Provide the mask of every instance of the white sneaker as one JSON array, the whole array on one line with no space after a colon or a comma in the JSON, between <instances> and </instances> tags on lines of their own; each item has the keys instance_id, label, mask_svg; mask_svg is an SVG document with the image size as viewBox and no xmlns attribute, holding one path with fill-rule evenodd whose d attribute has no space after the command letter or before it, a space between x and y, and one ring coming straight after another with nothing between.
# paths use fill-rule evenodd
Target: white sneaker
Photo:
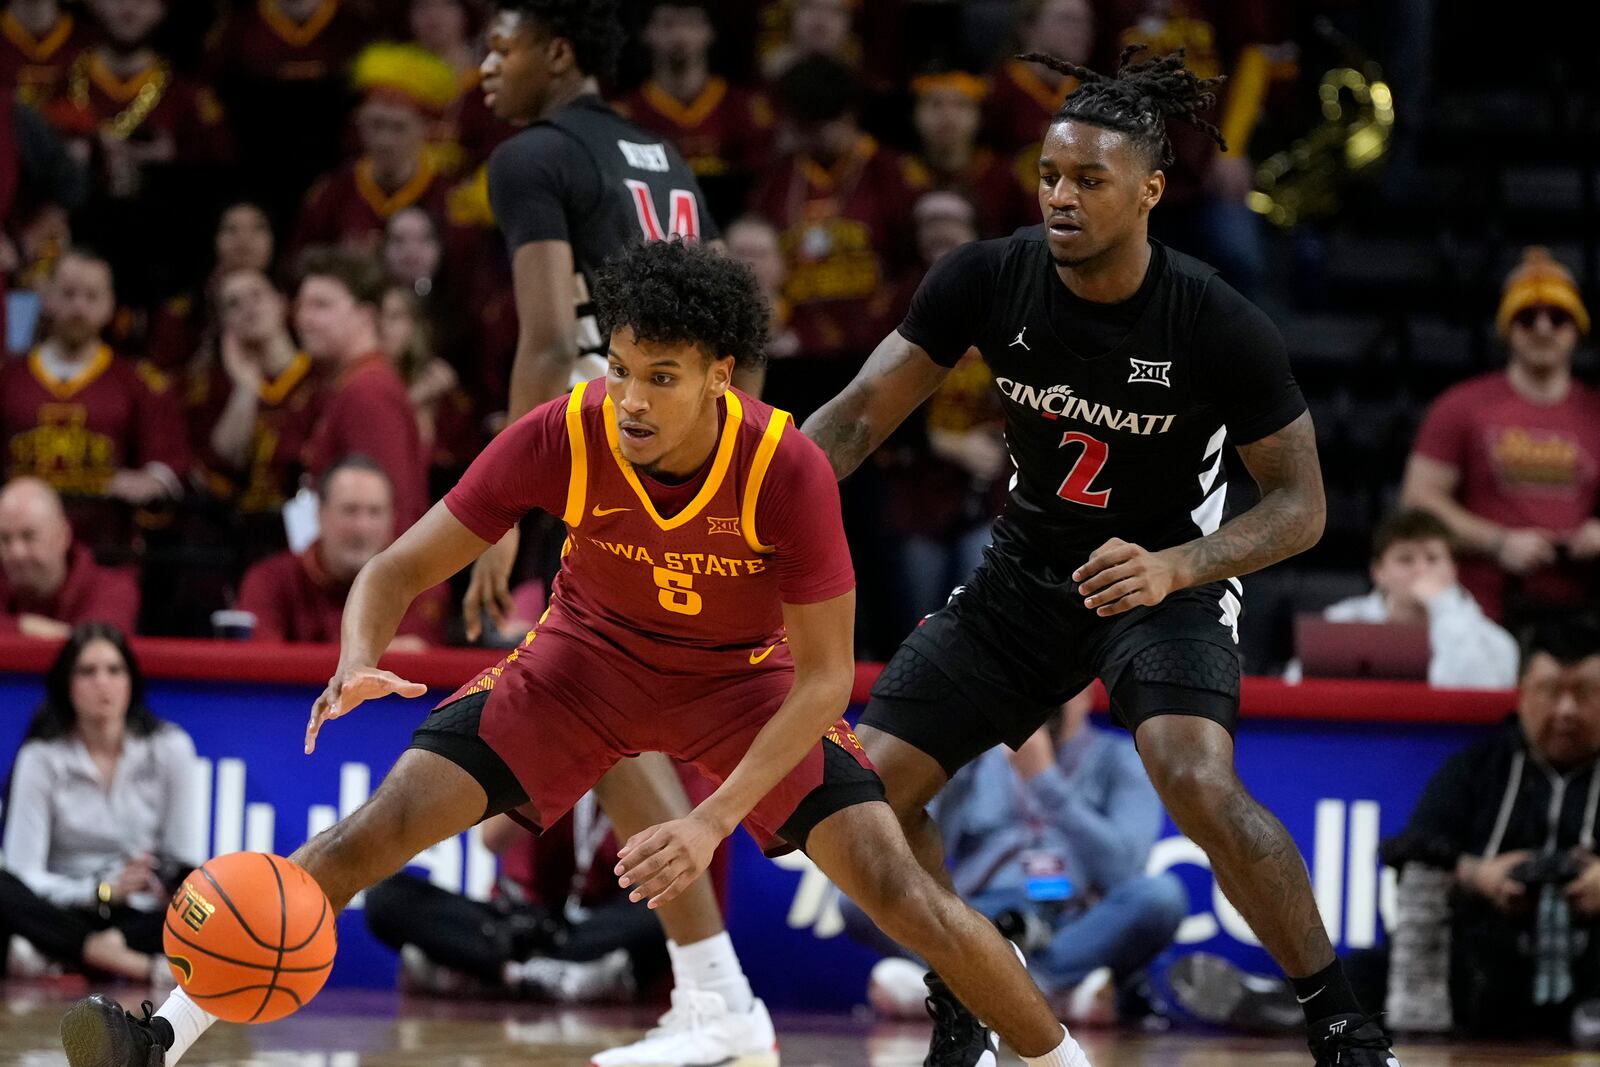
<instances>
[{"instance_id":1,"label":"white sneaker","mask_svg":"<svg viewBox=\"0 0 1600 1067\"><path fill-rule=\"evenodd\" d=\"M928 993L924 978L927 968L908 959L897 957L888 957L875 964L870 973L867 995L868 1003L880 1018L906 1020L921 1020L926 1018L925 1003Z\"/></svg>"},{"instance_id":2,"label":"white sneaker","mask_svg":"<svg viewBox=\"0 0 1600 1067\"><path fill-rule=\"evenodd\" d=\"M671 1008L645 1037L634 1044L597 1053L590 1059L590 1067L779 1067L776 1035L763 1001L756 999L748 1013L731 1012L721 994L706 991L674 989Z\"/></svg>"}]
</instances>

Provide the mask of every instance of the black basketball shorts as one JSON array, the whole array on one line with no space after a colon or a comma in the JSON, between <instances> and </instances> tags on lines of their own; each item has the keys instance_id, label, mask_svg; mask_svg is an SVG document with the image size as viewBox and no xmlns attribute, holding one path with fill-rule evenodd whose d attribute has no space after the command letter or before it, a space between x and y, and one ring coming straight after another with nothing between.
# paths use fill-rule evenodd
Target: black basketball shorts
<instances>
[{"instance_id":1,"label":"black basketball shorts","mask_svg":"<svg viewBox=\"0 0 1600 1067\"><path fill-rule=\"evenodd\" d=\"M1241 667L1236 634L1241 591L1236 579L1180 591L1158 604L1103 619L1086 608L1069 571L1021 559L990 547L973 578L907 637L878 678L860 723L904 740L935 758L949 775L999 742L1016 749L1064 703L1098 676L1110 694L1113 719L1132 733L1148 718L1175 713L1211 718L1232 733L1237 723Z\"/></svg>"}]
</instances>

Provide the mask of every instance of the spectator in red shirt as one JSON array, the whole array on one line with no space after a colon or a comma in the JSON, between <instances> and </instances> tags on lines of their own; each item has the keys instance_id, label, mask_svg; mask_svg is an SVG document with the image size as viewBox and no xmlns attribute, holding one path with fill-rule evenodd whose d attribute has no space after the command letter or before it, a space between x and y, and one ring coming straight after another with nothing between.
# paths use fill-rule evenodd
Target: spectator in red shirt
<instances>
[{"instance_id":1,"label":"spectator in red shirt","mask_svg":"<svg viewBox=\"0 0 1600 1067\"><path fill-rule=\"evenodd\" d=\"M1464 382L1445 392L1428 411L1408 463L1402 493L1403 505L1433 511L1448 525L1463 550L1460 579L1490 617L1514 622L1526 612L1579 605L1593 599L1600 549L1600 395L1571 377L1573 349L1590 328L1590 318L1570 273L1543 248L1532 247L1507 278L1495 323L1511 354L1506 369Z\"/></svg>"},{"instance_id":2,"label":"spectator in red shirt","mask_svg":"<svg viewBox=\"0 0 1600 1067\"><path fill-rule=\"evenodd\" d=\"M67 69L87 44L87 30L56 0L10 0L0 18L0 89L8 96L13 90L18 100L38 108L45 108L63 89Z\"/></svg>"},{"instance_id":3,"label":"spectator in red shirt","mask_svg":"<svg viewBox=\"0 0 1600 1067\"><path fill-rule=\"evenodd\" d=\"M98 45L82 53L68 68L64 92L49 109L49 116L91 170L90 198L73 222L77 234L102 248L123 283L123 298L132 308L146 308L193 280L186 274L188 263L202 260L210 211L195 209L214 194L216 169L232 159L231 135L219 102L208 86L181 75L153 45L169 10L166 0L96 0L94 8L102 32Z\"/></svg>"},{"instance_id":4,"label":"spectator in red shirt","mask_svg":"<svg viewBox=\"0 0 1600 1067\"><path fill-rule=\"evenodd\" d=\"M282 551L254 565L244 575L236 608L255 615L253 640L338 643L343 609L355 578L363 566L395 539L394 496L384 470L364 456L349 456L330 468L320 481L319 538L303 552ZM439 584L413 602L389 647L393 650L415 650L443 643L447 590Z\"/></svg>"},{"instance_id":5,"label":"spectator in red shirt","mask_svg":"<svg viewBox=\"0 0 1600 1067\"><path fill-rule=\"evenodd\" d=\"M961 70L920 76L911 81L915 102L912 119L920 142L917 154L908 162L910 182L921 187L957 192L977 207L979 238L1008 236L1021 226L1038 224L1041 212L1032 191L1037 188L1036 161L1031 161L1025 181L1010 160L977 143L986 88L983 79Z\"/></svg>"},{"instance_id":6,"label":"spectator in red shirt","mask_svg":"<svg viewBox=\"0 0 1600 1067\"><path fill-rule=\"evenodd\" d=\"M66 638L75 624L92 621L107 622L132 633L139 610L139 590L132 573L98 566L87 546L76 542L59 497L46 483L34 478L16 478L0 489L0 633L19 633L25 636L54 639Z\"/></svg>"},{"instance_id":7,"label":"spectator in red shirt","mask_svg":"<svg viewBox=\"0 0 1600 1067\"><path fill-rule=\"evenodd\" d=\"M651 76L638 90L615 103L616 109L632 121L676 144L706 193L715 218L728 219L738 215L772 144L775 121L771 103L762 93L736 86L710 70L710 51L716 34L707 0L657 0L644 27L643 39L651 54Z\"/></svg>"},{"instance_id":8,"label":"spectator in red shirt","mask_svg":"<svg viewBox=\"0 0 1600 1067\"><path fill-rule=\"evenodd\" d=\"M289 222L312 181L337 163L353 100L347 74L349 62L372 37L369 22L351 0L262 0L235 4L207 52L208 82L217 85L240 141L240 176L248 182L247 191L281 227Z\"/></svg>"},{"instance_id":9,"label":"spectator in red shirt","mask_svg":"<svg viewBox=\"0 0 1600 1067\"><path fill-rule=\"evenodd\" d=\"M116 306L110 268L104 260L78 250L62 256L46 288L44 306L51 327L48 336L25 358L0 362L0 441L4 442L7 477L35 475L66 496L74 528L98 546L128 545L128 505L143 507L161 504L179 496L190 464L179 399L164 375L149 366L116 356L100 338Z\"/></svg>"},{"instance_id":10,"label":"spectator in red shirt","mask_svg":"<svg viewBox=\"0 0 1600 1067\"><path fill-rule=\"evenodd\" d=\"M382 351L378 322L387 282L380 268L371 261L332 249L320 249L306 256L294 320L305 352L324 369L322 407L302 456L307 473L318 479L343 457L357 453L369 457L387 475L394 489L396 521L403 531L426 510L425 463L418 426L405 385Z\"/></svg>"},{"instance_id":11,"label":"spectator in red shirt","mask_svg":"<svg viewBox=\"0 0 1600 1067\"><path fill-rule=\"evenodd\" d=\"M450 179L438 169L428 146L430 127L458 94L456 75L444 61L417 45L382 43L370 46L358 58L354 74L355 85L366 95L354 118L361 147L361 157L318 181L309 192L290 244L289 261L293 265L298 252L313 245L339 245L358 252L375 254L381 246L385 222L396 213L415 204L424 207L436 219L444 218Z\"/></svg>"},{"instance_id":12,"label":"spectator in red shirt","mask_svg":"<svg viewBox=\"0 0 1600 1067\"><path fill-rule=\"evenodd\" d=\"M772 401L802 419L844 386L885 330L878 301L888 282L909 259L910 206L917 191L907 180L903 157L883 147L857 125L858 82L852 70L833 59L815 54L794 63L775 86L791 151L771 162L752 202L755 210L778 227L788 268L785 292L803 354L768 367L768 385Z\"/></svg>"},{"instance_id":13,"label":"spectator in red shirt","mask_svg":"<svg viewBox=\"0 0 1600 1067\"><path fill-rule=\"evenodd\" d=\"M1037 179L1037 163L1042 137L1067 95L1079 86L1076 78L1009 57L993 72L984 121L985 137L1033 187ZM1017 5L1017 54L1044 53L1081 65L1087 65L1093 57L1095 45L1095 12L1090 0L1025 0Z\"/></svg>"},{"instance_id":14,"label":"spectator in red shirt","mask_svg":"<svg viewBox=\"0 0 1600 1067\"><path fill-rule=\"evenodd\" d=\"M207 364L190 384L187 397L197 467L195 479L230 518L228 530L246 563L283 546L282 507L296 490L301 472L301 454L317 417L317 390L310 357L297 348L286 324L287 301L259 270L245 269L229 272L220 283L220 358Z\"/></svg>"}]
</instances>

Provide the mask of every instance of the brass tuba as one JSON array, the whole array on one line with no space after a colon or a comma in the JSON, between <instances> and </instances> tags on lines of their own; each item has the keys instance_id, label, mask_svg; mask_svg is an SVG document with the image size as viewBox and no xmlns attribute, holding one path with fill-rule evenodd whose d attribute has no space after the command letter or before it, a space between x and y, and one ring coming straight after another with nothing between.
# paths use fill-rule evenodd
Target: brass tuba
<instances>
[{"instance_id":1,"label":"brass tuba","mask_svg":"<svg viewBox=\"0 0 1600 1067\"><path fill-rule=\"evenodd\" d=\"M1376 166L1387 153L1394 124L1394 104L1391 92L1377 65L1370 61L1356 61L1329 69L1317 86L1323 122L1293 144L1263 161L1256 170L1255 187L1247 196L1248 207L1285 231L1306 220L1328 217L1338 209L1341 192L1352 179Z\"/></svg>"}]
</instances>

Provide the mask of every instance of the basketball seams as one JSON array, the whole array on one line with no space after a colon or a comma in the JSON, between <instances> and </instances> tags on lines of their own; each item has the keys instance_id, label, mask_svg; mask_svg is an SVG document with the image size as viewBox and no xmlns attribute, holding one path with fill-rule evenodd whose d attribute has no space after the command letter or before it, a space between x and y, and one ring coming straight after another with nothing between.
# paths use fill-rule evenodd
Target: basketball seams
<instances>
[{"instance_id":1,"label":"basketball seams","mask_svg":"<svg viewBox=\"0 0 1600 1067\"><path fill-rule=\"evenodd\" d=\"M246 993L265 988L269 988L269 995L273 991L287 995L299 1006L303 1006L303 1002L293 989L286 987L264 987L258 984L217 993L209 994L196 994L185 991L188 996L195 1000L214 1000Z\"/></svg>"},{"instance_id":2,"label":"basketball seams","mask_svg":"<svg viewBox=\"0 0 1600 1067\"><path fill-rule=\"evenodd\" d=\"M287 906L282 877L275 858L272 854L263 853L262 855L271 870L277 889L279 900L280 932L277 941L277 958L270 981L262 997L262 1002L249 1021L254 1023L268 1007L273 991L279 988L277 982L282 970L284 952L283 943L287 935Z\"/></svg>"},{"instance_id":3,"label":"basketball seams","mask_svg":"<svg viewBox=\"0 0 1600 1067\"><path fill-rule=\"evenodd\" d=\"M237 920L243 932L258 945L271 952L276 952L279 948L267 942L256 935L226 892L213 874L204 865L198 870L215 889L221 898Z\"/></svg>"},{"instance_id":4,"label":"basketball seams","mask_svg":"<svg viewBox=\"0 0 1600 1067\"><path fill-rule=\"evenodd\" d=\"M228 964L254 970L279 970L284 973L298 974L312 973L330 968L334 962L332 958L320 965L301 967L279 967L272 963L256 963L230 957L192 941L169 922L166 925L166 930L173 935L174 939L186 947L200 953Z\"/></svg>"}]
</instances>

